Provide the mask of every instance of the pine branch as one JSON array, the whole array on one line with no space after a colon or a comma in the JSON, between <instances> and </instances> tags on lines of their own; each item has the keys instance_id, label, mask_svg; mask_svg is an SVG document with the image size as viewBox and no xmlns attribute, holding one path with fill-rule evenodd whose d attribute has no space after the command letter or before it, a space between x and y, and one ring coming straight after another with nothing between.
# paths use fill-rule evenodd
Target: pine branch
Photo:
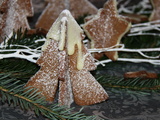
<instances>
[{"instance_id":1,"label":"pine branch","mask_svg":"<svg viewBox=\"0 0 160 120\"><path fill-rule=\"evenodd\" d=\"M53 113L55 112L51 110L46 107L36 103L33 101L25 97L18 94L16 94L13 92L9 92L9 90L5 89L1 87L0 86L0 90L7 93L11 95L13 95L13 96L26 101L31 103L38 108L40 108L46 110L46 111L51 113L55 114L57 113ZM60 117L62 116L58 116L60 119L65 120L67 119ZM21 103L21 108L23 106ZM2 95L2 97L3 97L3 96Z\"/></svg>"},{"instance_id":2,"label":"pine branch","mask_svg":"<svg viewBox=\"0 0 160 120\"><path fill-rule=\"evenodd\" d=\"M50 106L47 106L45 101L44 98L39 98L39 94L36 94L36 90L34 90L33 94L27 94L31 92L31 91L24 90L23 86L29 79L32 76L37 72L39 68L37 65L25 60L19 59L2 59L4 60L0 60L0 90L2 94L2 98L4 103L7 99L7 101L16 105L18 105L22 107L22 109L30 109L34 108L34 110L37 115L42 114L50 119L65 119L72 119L76 120L77 119L81 119L85 120L86 119L90 120L89 119L93 120L95 118L91 116L87 117L79 112L74 113L70 112L74 109L66 109L66 107L61 107L57 105L54 104ZM105 87L125 88L129 89L140 90L152 90L159 91L160 87L160 78L156 79L152 79L142 80L141 78L129 79L125 79L122 77L105 76L103 75L98 81ZM44 42L44 41L36 43L35 40L43 37L41 36L35 36L37 35L30 36L23 34L19 31L16 35L16 33L11 37L6 45L5 49L21 49L23 45L28 47L32 49L35 49L41 46ZM124 43L127 48L149 48L158 47L160 46L158 40L156 40L160 38L159 36L150 37L148 36L135 36L133 37L124 37L122 41L123 45ZM120 52L119 56L127 57L134 56L133 54L121 54ZM146 53L148 55L152 56L159 55L159 52L154 52L150 54ZM20 46L11 46L13 45L22 45ZM141 57L137 55L136 57Z\"/></svg>"},{"instance_id":3,"label":"pine branch","mask_svg":"<svg viewBox=\"0 0 160 120\"><path fill-rule=\"evenodd\" d=\"M154 90L156 91L160 89L160 78L156 79L152 79L136 78L128 78L127 80L127 78L112 76L107 76L103 75L103 77L99 78L98 81L105 87L120 88L130 89L137 90Z\"/></svg>"},{"instance_id":4,"label":"pine branch","mask_svg":"<svg viewBox=\"0 0 160 120\"><path fill-rule=\"evenodd\" d=\"M86 116L83 114L81 114L81 111L77 112L74 112L73 108L69 109L68 108L64 106L60 106L55 104L51 104L50 106L47 105L45 100L44 99L39 97L40 95L34 90L31 89L29 90L23 88L24 84L29 80L31 76L37 72L39 68L37 65L25 60L19 59L11 58L9 59L4 59L0 60L0 89L2 96L2 100L3 102L7 101L11 104L12 102L15 106L17 105L21 106L22 109L29 109L34 110L36 115L42 114L43 115L50 119L59 120L59 119L66 120L72 119L77 120L81 119L86 120L93 120L96 118L93 116ZM38 39L34 37L32 38L29 37L31 36L27 36L19 31L19 32L15 34L8 41L7 43L2 43L6 45L5 49L20 49L24 45L29 47L33 49L35 49L43 44L43 42L37 43L34 41ZM17 46L12 46L12 44L19 45ZM31 94L31 90L32 90L32 93Z\"/></svg>"},{"instance_id":5,"label":"pine branch","mask_svg":"<svg viewBox=\"0 0 160 120\"><path fill-rule=\"evenodd\" d=\"M23 88L24 84L20 84L20 81L18 81L14 79L6 79L12 74L10 73L2 73L1 75L0 73L1 78L0 79L0 89L2 96L2 101L4 102L7 100L9 104L13 103L15 106L17 105L21 106L22 109L33 109L38 116L40 113L50 119L59 120L65 120L72 119L76 120L81 119L91 120L95 118L92 116L88 116L88 117L80 113L81 112L72 113L73 107L72 109L68 109L64 106L60 106L53 104L51 106L47 106L45 99L45 98L40 97L39 93L34 89L30 89L28 90ZM32 90L32 94L31 92Z\"/></svg>"}]
</instances>

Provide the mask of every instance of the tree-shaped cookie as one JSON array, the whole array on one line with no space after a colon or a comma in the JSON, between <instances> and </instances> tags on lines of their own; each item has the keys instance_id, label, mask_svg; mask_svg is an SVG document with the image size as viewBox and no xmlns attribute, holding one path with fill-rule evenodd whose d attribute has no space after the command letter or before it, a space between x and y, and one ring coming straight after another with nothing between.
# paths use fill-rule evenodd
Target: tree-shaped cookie
<instances>
[{"instance_id":1,"label":"tree-shaped cookie","mask_svg":"<svg viewBox=\"0 0 160 120\"><path fill-rule=\"evenodd\" d=\"M59 16L50 29L47 35L47 40L42 48L43 52L40 58L38 59L37 64L41 66L41 68L28 82L25 87L30 86L38 89L41 94L46 97L46 100L53 101L55 97L56 91L59 87L59 104L64 105L70 106L73 101L79 105L89 105L101 102L101 101L105 101L108 97L107 93L105 91L102 87L88 71L96 69L96 64L95 66L94 60L90 53L88 52L86 47L83 45L82 40L84 38L83 31L77 23L73 17L68 10L64 10Z\"/></svg>"},{"instance_id":2,"label":"tree-shaped cookie","mask_svg":"<svg viewBox=\"0 0 160 120\"><path fill-rule=\"evenodd\" d=\"M97 15L93 18L85 23L83 27L87 35L91 40L91 48L106 48L119 44L120 40L124 34L128 31L131 25L131 24L127 22L124 18L119 16L117 12L116 1L117 0L109 0L105 3L104 8L103 8L99 10ZM101 58L103 55L104 54L109 58L113 60L115 60L119 57L118 56L117 52L105 52L103 53L95 53L94 56L97 59Z\"/></svg>"},{"instance_id":3,"label":"tree-shaped cookie","mask_svg":"<svg viewBox=\"0 0 160 120\"><path fill-rule=\"evenodd\" d=\"M98 10L97 9L96 7L91 4L88 0L46 0L48 3L47 7L45 9L39 18L36 24L36 28L42 28L46 30L47 31L48 31L53 23L62 11L62 10L66 9L70 10L71 14L73 15L75 19L79 19L78 18L83 16L87 14L96 14Z\"/></svg>"},{"instance_id":4,"label":"tree-shaped cookie","mask_svg":"<svg viewBox=\"0 0 160 120\"><path fill-rule=\"evenodd\" d=\"M151 21L160 20L160 0L151 0L151 1L153 8L153 12L152 12L150 17L149 20Z\"/></svg>"},{"instance_id":5,"label":"tree-shaped cookie","mask_svg":"<svg viewBox=\"0 0 160 120\"><path fill-rule=\"evenodd\" d=\"M27 17L32 16L33 14L33 10L31 0L2 0L0 3L0 41L1 43L4 39L4 38L9 36L13 31L14 30L16 31L21 28L23 29L21 30L30 29L27 19Z\"/></svg>"}]
</instances>

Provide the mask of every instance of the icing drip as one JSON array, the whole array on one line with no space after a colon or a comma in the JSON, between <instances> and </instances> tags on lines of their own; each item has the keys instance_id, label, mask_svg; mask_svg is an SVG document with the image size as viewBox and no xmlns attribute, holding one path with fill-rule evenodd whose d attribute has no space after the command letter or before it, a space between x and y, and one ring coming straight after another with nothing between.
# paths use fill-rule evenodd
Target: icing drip
<instances>
[{"instance_id":1,"label":"icing drip","mask_svg":"<svg viewBox=\"0 0 160 120\"><path fill-rule=\"evenodd\" d=\"M68 55L73 55L75 51L75 47L77 44L78 50L77 65L77 69L79 70L83 69L84 63L85 58L82 52L82 41L81 41L83 38L83 31L75 20L71 14L68 10L64 10L53 24L48 33L47 34L47 40L43 47L42 47L44 51L47 46L48 46L48 40L52 39L58 41L59 41L59 50L64 50L65 42L67 43L67 51ZM68 41L65 41L66 40Z\"/></svg>"},{"instance_id":2,"label":"icing drip","mask_svg":"<svg viewBox=\"0 0 160 120\"><path fill-rule=\"evenodd\" d=\"M60 30L60 32L61 36L60 34L59 46L59 50L64 50L65 43L66 35L66 28L67 30L66 26L67 18L65 17L63 17L61 21Z\"/></svg>"},{"instance_id":3,"label":"icing drip","mask_svg":"<svg viewBox=\"0 0 160 120\"><path fill-rule=\"evenodd\" d=\"M68 53L69 55L73 55L75 51L75 47L77 44L78 50L77 65L77 69L80 70L83 68L84 64L84 59L82 51L82 43L81 39L82 41L82 36L80 36L84 33L83 32L82 30L72 16L71 16L70 20L68 22L68 27L69 25L67 32L68 35L67 36L68 41L67 46Z\"/></svg>"}]
</instances>

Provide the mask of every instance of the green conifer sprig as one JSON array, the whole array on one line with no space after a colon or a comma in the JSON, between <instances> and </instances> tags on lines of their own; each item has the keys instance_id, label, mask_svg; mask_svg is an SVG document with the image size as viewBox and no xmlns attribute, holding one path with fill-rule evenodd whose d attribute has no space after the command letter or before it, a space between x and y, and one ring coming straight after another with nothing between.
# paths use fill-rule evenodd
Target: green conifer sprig
<instances>
[{"instance_id":1,"label":"green conifer sprig","mask_svg":"<svg viewBox=\"0 0 160 120\"><path fill-rule=\"evenodd\" d=\"M39 99L39 93L37 93L35 89L31 94L27 94L31 92L32 91L25 90L23 86L24 86L27 81L39 70L39 66L26 60L12 58L8 59L4 59L0 60L0 92L3 102L8 101L8 103L21 106L22 109L29 109L34 110L37 115L42 114L48 118L51 119L57 120L62 119L62 120L66 119L81 120L79 119L88 120L93 120L96 118L93 116L86 116L82 114L79 112L73 113L73 108L71 109L67 109L66 107L62 106L61 107L55 104L51 104L50 106L47 105L44 99L44 98ZM122 77L99 75L102 77L98 81L105 87L128 88L136 90L158 90L159 92L160 86L160 79L150 79L144 80L141 78L130 79L126 79ZM40 35L27 35L27 32L23 33L19 30L18 32L13 34L13 35L9 40L7 44L6 43L7 47L3 48L0 48L1 49L21 49L21 47L17 47L17 46L12 47L9 45L24 45L34 49L41 46L44 42L35 43L35 40L39 39L44 37ZM144 46L148 47L146 43L145 40L142 35L140 40L138 37L124 37L122 41L127 47L127 48L134 47L134 43L136 47L138 45L135 41L136 38L138 43L139 41L140 48L143 48ZM149 44L150 45L149 47L152 47L152 45L158 47L160 46L159 42L157 41L158 37L153 37L152 39L154 42L154 44ZM132 56L132 54L127 54L127 53L124 55ZM120 55L120 56L124 54L125 53L121 54ZM100 69L99 67L97 71ZM131 40L126 40L129 39Z\"/></svg>"},{"instance_id":2,"label":"green conifer sprig","mask_svg":"<svg viewBox=\"0 0 160 120\"><path fill-rule=\"evenodd\" d=\"M120 88L128 89L139 90L143 91L144 90L149 90L158 91L159 93L160 87L160 78L154 79L149 79L139 78L141 77L137 78L128 78L113 76L106 76L108 75L104 76L106 75L103 76L98 79L97 77L97 79L101 85L105 87Z\"/></svg>"},{"instance_id":3,"label":"green conifer sprig","mask_svg":"<svg viewBox=\"0 0 160 120\"><path fill-rule=\"evenodd\" d=\"M24 86L30 78L31 77L39 70L39 66L26 60L13 58L8 58L10 59L1 59L0 62L0 97L2 98L2 102L9 102L7 103L12 104L15 106L20 106L23 110L27 110L29 109L34 111L37 116L42 115L52 120L94 120L96 116L87 116L81 113L81 111L77 112L74 111L74 108L68 108L65 106L60 106L54 103L50 104L46 103L45 98L39 96L40 93L36 91L38 90L24 88ZM21 49L21 47L12 47L9 45L24 45L34 49L42 45L44 43L35 43L35 39L36 40L43 37L42 36L36 35L27 35L27 31L23 34L20 29L17 33L14 33L13 35L6 44L8 46L4 48L0 48L1 49Z\"/></svg>"},{"instance_id":4,"label":"green conifer sprig","mask_svg":"<svg viewBox=\"0 0 160 120\"><path fill-rule=\"evenodd\" d=\"M4 41L4 44L8 46L4 49L12 49L10 48L15 49L19 49L21 48L16 46L12 47L9 45L24 45L29 47L30 48L35 49L40 46L43 45L44 42L41 42L35 43L35 40L39 39L44 38L44 36L39 34L28 34L28 30L26 29L23 33L21 29L18 30L13 32L13 34L11 38L10 37L8 41Z\"/></svg>"},{"instance_id":5,"label":"green conifer sprig","mask_svg":"<svg viewBox=\"0 0 160 120\"><path fill-rule=\"evenodd\" d=\"M36 92L38 91L36 89L32 89L24 88L24 86L25 84L20 81L22 80L18 80L15 78L10 77L18 71L14 71L16 72L10 72L0 73L0 93L2 98L2 102L6 102L6 100L9 104L13 104L15 106L19 105L23 110L27 110L30 109L34 111L35 111L36 115L37 115L41 114L50 119L57 120L68 120L72 119L77 120L83 119L84 120L93 120L96 118L93 116L86 116L83 114L81 114L81 112L82 111L73 113L73 108L69 109L67 107L54 104L47 105L47 103L43 97L40 97L40 92Z\"/></svg>"}]
</instances>

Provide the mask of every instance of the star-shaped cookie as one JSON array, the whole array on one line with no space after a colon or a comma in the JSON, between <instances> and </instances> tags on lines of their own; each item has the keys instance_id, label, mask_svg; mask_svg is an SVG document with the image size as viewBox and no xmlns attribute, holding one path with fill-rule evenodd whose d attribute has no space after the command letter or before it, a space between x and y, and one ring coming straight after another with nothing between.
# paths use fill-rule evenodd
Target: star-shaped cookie
<instances>
[{"instance_id":1,"label":"star-shaped cookie","mask_svg":"<svg viewBox=\"0 0 160 120\"><path fill-rule=\"evenodd\" d=\"M153 11L149 19L151 21L160 20L160 0L151 0L152 5L153 7Z\"/></svg>"},{"instance_id":2,"label":"star-shaped cookie","mask_svg":"<svg viewBox=\"0 0 160 120\"><path fill-rule=\"evenodd\" d=\"M91 48L106 48L119 44L122 37L129 29L131 25L131 23L127 22L124 18L118 15L117 10L117 4L116 0L109 0L104 4L104 8L100 9L99 10L97 15L93 18L85 23L83 27L85 32L87 35L91 40ZM94 57L97 59L101 58L103 55L104 54L109 58L112 60L116 60L118 58L118 54L115 50L115 52L111 52L97 53L94 54Z\"/></svg>"}]
</instances>

